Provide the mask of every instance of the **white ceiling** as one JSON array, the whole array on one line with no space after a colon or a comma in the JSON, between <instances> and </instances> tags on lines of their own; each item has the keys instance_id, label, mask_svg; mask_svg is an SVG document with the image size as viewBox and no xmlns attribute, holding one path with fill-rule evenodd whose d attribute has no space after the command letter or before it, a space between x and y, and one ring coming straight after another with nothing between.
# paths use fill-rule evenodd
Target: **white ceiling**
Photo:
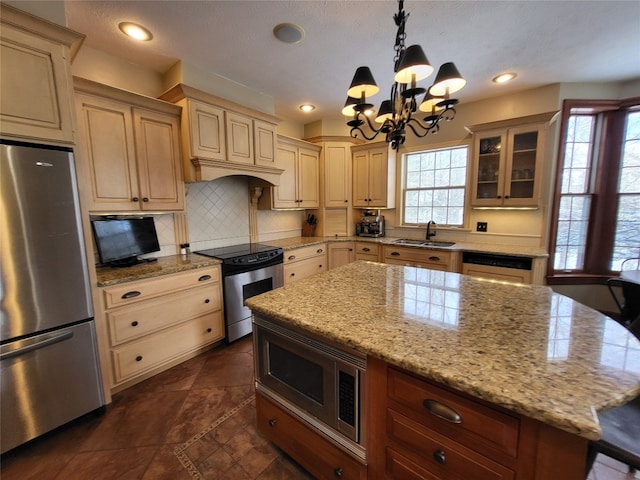
<instances>
[{"instance_id":1,"label":"white ceiling","mask_svg":"<svg viewBox=\"0 0 640 480\"><path fill-rule=\"evenodd\" d=\"M361 65L369 65L382 91L371 99L377 106L388 94L391 84L396 27L392 18L399 8L394 0L323 0L131 1L64 1L68 27L88 35L85 44L162 73L179 59L273 97L277 116L305 123L322 118L337 118L346 98L346 91L356 68ZM445 61L454 61L468 85L456 96L463 102L558 82L607 82L640 78L640 1L441 1L405 0L404 8L408 14L406 45L420 44L436 70ZM273 26L283 22L297 23L305 30L306 36L300 44L283 44L272 35ZM121 20L142 23L154 33L152 42L137 43L123 36L116 27ZM495 86L490 78L503 71L515 71L520 76L508 86ZM297 107L306 101L319 107L311 114L302 114ZM435 73L423 83L426 88L432 81Z\"/></svg>"}]
</instances>

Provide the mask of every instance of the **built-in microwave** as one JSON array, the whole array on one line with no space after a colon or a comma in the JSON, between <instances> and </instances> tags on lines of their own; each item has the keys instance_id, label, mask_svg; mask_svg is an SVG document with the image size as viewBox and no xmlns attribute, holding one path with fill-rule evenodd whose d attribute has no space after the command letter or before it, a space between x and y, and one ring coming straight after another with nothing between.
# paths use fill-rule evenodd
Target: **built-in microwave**
<instances>
[{"instance_id":1,"label":"built-in microwave","mask_svg":"<svg viewBox=\"0 0 640 480\"><path fill-rule=\"evenodd\" d=\"M366 367L366 357L343 347L329 344L304 332L286 327L255 314L253 322L256 375L256 390L268 396L282 406L315 426L329 437L359 456L364 457L364 434L363 430L364 394Z\"/></svg>"}]
</instances>

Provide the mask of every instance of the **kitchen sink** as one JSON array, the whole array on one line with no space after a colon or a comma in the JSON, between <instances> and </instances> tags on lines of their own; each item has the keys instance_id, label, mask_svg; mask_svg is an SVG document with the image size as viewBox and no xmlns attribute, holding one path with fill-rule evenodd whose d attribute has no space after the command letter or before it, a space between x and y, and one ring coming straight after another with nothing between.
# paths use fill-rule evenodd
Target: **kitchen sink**
<instances>
[{"instance_id":1,"label":"kitchen sink","mask_svg":"<svg viewBox=\"0 0 640 480\"><path fill-rule=\"evenodd\" d=\"M398 239L393 242L396 244L408 245L419 246L444 247L449 247L455 245L455 242L439 241L414 240L412 239Z\"/></svg>"}]
</instances>

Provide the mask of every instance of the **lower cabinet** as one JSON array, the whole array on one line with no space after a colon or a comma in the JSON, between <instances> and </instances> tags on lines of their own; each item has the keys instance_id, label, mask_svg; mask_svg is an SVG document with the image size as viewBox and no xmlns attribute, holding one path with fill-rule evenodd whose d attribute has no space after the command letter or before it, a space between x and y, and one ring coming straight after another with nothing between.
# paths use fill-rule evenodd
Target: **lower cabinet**
<instances>
[{"instance_id":1,"label":"lower cabinet","mask_svg":"<svg viewBox=\"0 0 640 480\"><path fill-rule=\"evenodd\" d=\"M373 358L369 358L367 363L369 411L368 416L368 478L406 480L447 480L451 479L502 480L584 479L587 440L471 397Z\"/></svg>"},{"instance_id":2,"label":"lower cabinet","mask_svg":"<svg viewBox=\"0 0 640 480\"><path fill-rule=\"evenodd\" d=\"M258 430L269 440L278 446L299 463L315 478L322 479L364 480L368 477L366 467L354 458L340 449L320 435L317 431L270 401L259 393L256 393L257 420Z\"/></svg>"},{"instance_id":3,"label":"lower cabinet","mask_svg":"<svg viewBox=\"0 0 640 480\"><path fill-rule=\"evenodd\" d=\"M285 286L318 273L323 272L327 270L327 246L324 242L323 244L312 245L286 251L284 255L284 280Z\"/></svg>"},{"instance_id":4,"label":"lower cabinet","mask_svg":"<svg viewBox=\"0 0 640 480\"><path fill-rule=\"evenodd\" d=\"M376 262L380 262L380 246L376 244L372 243L364 242L355 242L355 260L363 260Z\"/></svg>"},{"instance_id":5,"label":"lower cabinet","mask_svg":"<svg viewBox=\"0 0 640 480\"><path fill-rule=\"evenodd\" d=\"M224 338L224 330L220 268L215 266L126 283L103 288L103 295L110 350L112 392L116 392L141 381L198 353L205 347Z\"/></svg>"},{"instance_id":6,"label":"lower cabinet","mask_svg":"<svg viewBox=\"0 0 640 480\"><path fill-rule=\"evenodd\" d=\"M383 246L383 261L384 263L427 268L435 270L448 271L454 271L452 252L440 250L407 247Z\"/></svg>"},{"instance_id":7,"label":"lower cabinet","mask_svg":"<svg viewBox=\"0 0 640 480\"><path fill-rule=\"evenodd\" d=\"M516 283L531 284L531 270L526 270L485 265L476 265L463 263L461 273L464 274L487 279L492 279Z\"/></svg>"}]
</instances>

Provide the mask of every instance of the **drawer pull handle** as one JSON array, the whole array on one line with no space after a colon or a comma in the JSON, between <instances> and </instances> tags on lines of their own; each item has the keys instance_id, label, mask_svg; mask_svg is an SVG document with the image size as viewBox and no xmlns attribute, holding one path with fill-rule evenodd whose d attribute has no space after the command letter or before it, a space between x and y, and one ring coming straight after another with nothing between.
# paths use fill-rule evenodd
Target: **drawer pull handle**
<instances>
[{"instance_id":1,"label":"drawer pull handle","mask_svg":"<svg viewBox=\"0 0 640 480\"><path fill-rule=\"evenodd\" d=\"M139 322L138 324L138 321L133 321L131 324L132 327L134 327L138 326Z\"/></svg>"},{"instance_id":2,"label":"drawer pull handle","mask_svg":"<svg viewBox=\"0 0 640 480\"><path fill-rule=\"evenodd\" d=\"M211 279L212 278L211 275L201 275L203 276L199 277L198 281L206 281Z\"/></svg>"},{"instance_id":3,"label":"drawer pull handle","mask_svg":"<svg viewBox=\"0 0 640 480\"><path fill-rule=\"evenodd\" d=\"M135 360L138 362L140 362L143 358L142 356L138 355Z\"/></svg>"},{"instance_id":4,"label":"drawer pull handle","mask_svg":"<svg viewBox=\"0 0 640 480\"><path fill-rule=\"evenodd\" d=\"M428 259L432 261L440 261L440 257L436 256L430 256Z\"/></svg>"},{"instance_id":5,"label":"drawer pull handle","mask_svg":"<svg viewBox=\"0 0 640 480\"><path fill-rule=\"evenodd\" d=\"M429 399L423 400L423 406L432 414L437 417L449 422L457 424L461 424L463 421L462 417L452 408L442 403L435 400Z\"/></svg>"},{"instance_id":6,"label":"drawer pull handle","mask_svg":"<svg viewBox=\"0 0 640 480\"><path fill-rule=\"evenodd\" d=\"M288 258L288 260L295 260L296 256L294 255L290 255Z\"/></svg>"},{"instance_id":7,"label":"drawer pull handle","mask_svg":"<svg viewBox=\"0 0 640 480\"><path fill-rule=\"evenodd\" d=\"M204 299L206 300L203 302L207 304L210 303L210 299L206 298L208 299Z\"/></svg>"},{"instance_id":8,"label":"drawer pull handle","mask_svg":"<svg viewBox=\"0 0 640 480\"><path fill-rule=\"evenodd\" d=\"M134 202L139 202L139 198L137 197L133 197L132 200Z\"/></svg>"},{"instance_id":9,"label":"drawer pull handle","mask_svg":"<svg viewBox=\"0 0 640 480\"><path fill-rule=\"evenodd\" d=\"M361 249L365 252L369 252L370 250L370 248L366 247L365 247Z\"/></svg>"},{"instance_id":10,"label":"drawer pull handle","mask_svg":"<svg viewBox=\"0 0 640 480\"><path fill-rule=\"evenodd\" d=\"M334 470L334 474L336 478L342 478L343 476L343 469L339 467Z\"/></svg>"},{"instance_id":11,"label":"drawer pull handle","mask_svg":"<svg viewBox=\"0 0 640 480\"><path fill-rule=\"evenodd\" d=\"M121 299L127 299L134 298L141 295L141 292L137 291L129 291L122 295Z\"/></svg>"},{"instance_id":12,"label":"drawer pull handle","mask_svg":"<svg viewBox=\"0 0 640 480\"><path fill-rule=\"evenodd\" d=\"M395 251L391 252L391 255L394 256L399 256L400 254L399 252Z\"/></svg>"},{"instance_id":13,"label":"drawer pull handle","mask_svg":"<svg viewBox=\"0 0 640 480\"><path fill-rule=\"evenodd\" d=\"M324 250L322 249L318 249L317 252L319 254L324 252Z\"/></svg>"},{"instance_id":14,"label":"drawer pull handle","mask_svg":"<svg viewBox=\"0 0 640 480\"><path fill-rule=\"evenodd\" d=\"M149 202L149 198L145 197L143 197L143 202Z\"/></svg>"},{"instance_id":15,"label":"drawer pull handle","mask_svg":"<svg viewBox=\"0 0 640 480\"><path fill-rule=\"evenodd\" d=\"M295 275L296 274L292 272L290 275L290 277L294 277Z\"/></svg>"},{"instance_id":16,"label":"drawer pull handle","mask_svg":"<svg viewBox=\"0 0 640 480\"><path fill-rule=\"evenodd\" d=\"M276 419L270 419L268 422L269 426L271 427L275 427L277 423Z\"/></svg>"},{"instance_id":17,"label":"drawer pull handle","mask_svg":"<svg viewBox=\"0 0 640 480\"><path fill-rule=\"evenodd\" d=\"M212 332L212 328L207 328L207 333L211 333Z\"/></svg>"},{"instance_id":18,"label":"drawer pull handle","mask_svg":"<svg viewBox=\"0 0 640 480\"><path fill-rule=\"evenodd\" d=\"M437 463L444 464L446 463L446 456L444 451L438 450L433 453L433 456Z\"/></svg>"}]
</instances>

